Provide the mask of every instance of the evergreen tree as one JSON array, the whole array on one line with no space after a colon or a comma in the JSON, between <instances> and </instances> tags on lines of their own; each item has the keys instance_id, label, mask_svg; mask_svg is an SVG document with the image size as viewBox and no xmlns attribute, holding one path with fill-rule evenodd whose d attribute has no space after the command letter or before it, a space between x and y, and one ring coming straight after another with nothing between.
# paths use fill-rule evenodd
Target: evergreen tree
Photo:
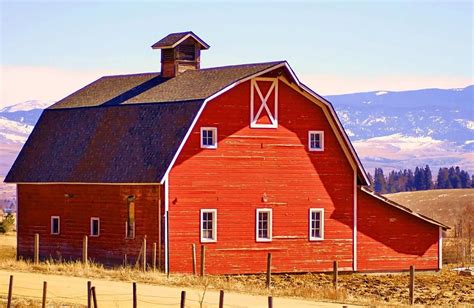
<instances>
[{"instance_id":1,"label":"evergreen tree","mask_svg":"<svg viewBox=\"0 0 474 308\"><path fill-rule=\"evenodd\" d=\"M436 188L439 189L448 189L450 184L449 181L449 175L448 168L440 168L438 172L437 180L436 184Z\"/></svg>"},{"instance_id":2,"label":"evergreen tree","mask_svg":"<svg viewBox=\"0 0 474 308\"><path fill-rule=\"evenodd\" d=\"M426 164L424 171L424 185L423 189L426 190L434 189L433 188L432 174L429 166L427 165Z\"/></svg>"},{"instance_id":3,"label":"evergreen tree","mask_svg":"<svg viewBox=\"0 0 474 308\"><path fill-rule=\"evenodd\" d=\"M374 188L375 192L379 193L384 194L387 192L386 187L386 182L385 177L381 168L375 168L374 175Z\"/></svg>"},{"instance_id":4,"label":"evergreen tree","mask_svg":"<svg viewBox=\"0 0 474 308\"><path fill-rule=\"evenodd\" d=\"M369 186L373 191L374 188L374 180L371 174L370 175L370 171L368 174Z\"/></svg>"},{"instance_id":5,"label":"evergreen tree","mask_svg":"<svg viewBox=\"0 0 474 308\"><path fill-rule=\"evenodd\" d=\"M461 170L459 175L461 188L470 188L471 186L471 180L469 175L467 171Z\"/></svg>"},{"instance_id":6,"label":"evergreen tree","mask_svg":"<svg viewBox=\"0 0 474 308\"><path fill-rule=\"evenodd\" d=\"M460 171L458 165L456 168L452 167L451 166L448 171L449 183L449 187L447 188L460 188L460 184L461 184L459 176Z\"/></svg>"}]
</instances>

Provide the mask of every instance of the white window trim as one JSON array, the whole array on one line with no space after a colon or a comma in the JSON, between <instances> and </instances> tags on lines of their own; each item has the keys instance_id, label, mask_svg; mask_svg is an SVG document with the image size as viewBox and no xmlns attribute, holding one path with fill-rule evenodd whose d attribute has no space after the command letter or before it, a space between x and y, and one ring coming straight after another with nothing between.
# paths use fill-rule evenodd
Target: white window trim
<instances>
[{"instance_id":1,"label":"white window trim","mask_svg":"<svg viewBox=\"0 0 474 308\"><path fill-rule=\"evenodd\" d=\"M250 104L250 128L278 128L278 78L270 78L260 77L251 79ZM268 92L263 96L258 85L257 81L270 81L273 83L270 87ZM259 117L263 111L264 107L272 123L266 124L261 124L257 123ZM267 104L270 96L273 91L274 93L274 114L271 114ZM262 103L259 109L255 115L255 96L254 91L259 96Z\"/></svg>"},{"instance_id":2,"label":"white window trim","mask_svg":"<svg viewBox=\"0 0 474 308\"><path fill-rule=\"evenodd\" d=\"M312 131L308 131L308 147L309 151L315 151L320 152L324 151L324 131L322 131L310 130ZM319 134L320 136L320 138L321 148L312 148L311 145L311 135L313 134Z\"/></svg>"},{"instance_id":3,"label":"white window trim","mask_svg":"<svg viewBox=\"0 0 474 308\"><path fill-rule=\"evenodd\" d=\"M309 240L312 241L320 241L324 240L324 209L322 208L310 208L309 213L309 224L308 222L309 228ZM321 237L313 237L312 234L312 213L314 213L315 212L320 212L321 214L321 223L320 227L321 231Z\"/></svg>"},{"instance_id":4,"label":"white window trim","mask_svg":"<svg viewBox=\"0 0 474 308\"><path fill-rule=\"evenodd\" d=\"M256 223L255 227L256 233L256 242L271 242L272 240L272 209L270 208L257 208L256 211ZM265 212L269 213L268 229L268 233L269 237L267 238L261 238L260 239L258 230L259 222L259 213L262 213L260 212Z\"/></svg>"},{"instance_id":5,"label":"white window trim","mask_svg":"<svg viewBox=\"0 0 474 308\"><path fill-rule=\"evenodd\" d=\"M201 209L200 212L200 239L201 243L212 243L217 242L217 209ZM211 239L203 238L203 226L202 222L204 213L212 213L213 215L213 219L212 226L213 230L212 231L212 235L213 239Z\"/></svg>"},{"instance_id":6,"label":"white window trim","mask_svg":"<svg viewBox=\"0 0 474 308\"><path fill-rule=\"evenodd\" d=\"M50 234L53 235L59 235L60 233L60 216L51 216L50 225ZM56 219L58 220L58 232L56 233L53 232L53 220Z\"/></svg>"},{"instance_id":7,"label":"white window trim","mask_svg":"<svg viewBox=\"0 0 474 308\"><path fill-rule=\"evenodd\" d=\"M90 220L90 237L99 237L100 235L100 218L98 217L91 217ZM98 231L97 235L94 235L93 232L93 221L96 220L98 221L98 227L97 231Z\"/></svg>"},{"instance_id":8,"label":"white window trim","mask_svg":"<svg viewBox=\"0 0 474 308\"><path fill-rule=\"evenodd\" d=\"M218 144L217 135L217 128L215 127L201 127L200 132L200 144L201 148L212 149L217 149L217 142ZM214 145L204 145L203 142L203 132L204 130L208 130L212 131L214 143Z\"/></svg>"}]
</instances>

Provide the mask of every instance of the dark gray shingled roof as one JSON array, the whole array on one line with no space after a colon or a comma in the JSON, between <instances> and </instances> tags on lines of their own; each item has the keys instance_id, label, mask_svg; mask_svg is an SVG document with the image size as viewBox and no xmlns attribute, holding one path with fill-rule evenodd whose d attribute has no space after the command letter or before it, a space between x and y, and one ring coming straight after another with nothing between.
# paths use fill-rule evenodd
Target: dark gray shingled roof
<instances>
[{"instance_id":1,"label":"dark gray shingled roof","mask_svg":"<svg viewBox=\"0 0 474 308\"><path fill-rule=\"evenodd\" d=\"M178 42L182 39L189 35L191 35L194 39L200 43L203 48L201 49L208 49L210 46L206 43L204 41L191 31L186 31L188 32L172 33L170 34L165 37L151 46L153 47L151 48L155 49L172 48Z\"/></svg>"},{"instance_id":2,"label":"dark gray shingled roof","mask_svg":"<svg viewBox=\"0 0 474 308\"><path fill-rule=\"evenodd\" d=\"M203 100L171 103L67 109L57 110L45 110L6 178L6 182L40 183L63 182L96 183L159 183L203 102Z\"/></svg>"},{"instance_id":3,"label":"dark gray shingled roof","mask_svg":"<svg viewBox=\"0 0 474 308\"><path fill-rule=\"evenodd\" d=\"M205 99L234 83L245 78L285 62L239 65L189 71L170 79L161 77L159 73L150 73L102 77L58 102L45 110L7 176L4 182L31 183L73 182L80 183L156 183L160 182Z\"/></svg>"},{"instance_id":4,"label":"dark gray shingled roof","mask_svg":"<svg viewBox=\"0 0 474 308\"><path fill-rule=\"evenodd\" d=\"M107 104L125 104L166 102L190 100L205 99L235 82L244 78L285 62L274 62L228 66L195 70L189 70L173 78L169 79L161 78L159 73L152 73L129 75L111 76L103 77L52 105L49 109L56 109L97 106Z\"/></svg>"}]
</instances>

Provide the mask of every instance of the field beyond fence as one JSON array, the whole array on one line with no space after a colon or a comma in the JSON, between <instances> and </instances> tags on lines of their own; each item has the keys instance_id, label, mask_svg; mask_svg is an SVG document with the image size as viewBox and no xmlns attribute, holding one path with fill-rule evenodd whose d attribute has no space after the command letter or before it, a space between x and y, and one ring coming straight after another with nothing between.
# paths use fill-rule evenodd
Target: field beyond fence
<instances>
[{"instance_id":1,"label":"field beyond fence","mask_svg":"<svg viewBox=\"0 0 474 308\"><path fill-rule=\"evenodd\" d=\"M265 274L261 275L202 276L172 274L168 277L162 273L150 271L146 272L130 267L105 268L101 265L90 263L86 266L80 262L71 262L59 263L51 260L37 264L27 261L16 261L15 236L0 235L0 269L21 272L30 272L46 274L81 277L94 281L94 279L106 279L115 281L144 283L160 286L191 288L200 290L203 295L208 290L243 293L277 297L290 297L321 301L370 305L409 305L409 273L391 274L338 274L337 289L334 288L332 274L271 274L271 287L267 289L267 278ZM473 276L461 276L451 269L455 265L445 266L442 272L416 272L415 279L414 300L415 304L436 305L474 305ZM1 281L0 297L5 301L6 293L3 286L9 281ZM61 302L61 294L56 294L56 298L53 296L48 298L48 303ZM26 301L24 305L28 306L28 299L14 299Z\"/></svg>"}]
</instances>

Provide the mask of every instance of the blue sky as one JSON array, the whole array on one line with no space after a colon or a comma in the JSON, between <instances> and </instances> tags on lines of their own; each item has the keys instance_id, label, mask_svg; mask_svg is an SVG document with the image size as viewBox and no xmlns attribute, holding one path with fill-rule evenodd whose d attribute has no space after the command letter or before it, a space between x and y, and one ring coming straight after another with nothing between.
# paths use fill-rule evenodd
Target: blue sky
<instances>
[{"instance_id":1,"label":"blue sky","mask_svg":"<svg viewBox=\"0 0 474 308\"><path fill-rule=\"evenodd\" d=\"M331 1L273 2L269 1L213 2L159 2L89 1L47 2L43 1L15 2L1 1L1 52L2 82L0 106L28 99L45 99L56 100L104 74L129 73L159 70L159 53L149 46L170 32L192 30L212 47L202 55L203 67L286 59L301 79L322 94L328 94L375 90L397 90L433 87L462 87L473 82L473 5L471 1L416 1Z\"/></svg>"}]
</instances>

